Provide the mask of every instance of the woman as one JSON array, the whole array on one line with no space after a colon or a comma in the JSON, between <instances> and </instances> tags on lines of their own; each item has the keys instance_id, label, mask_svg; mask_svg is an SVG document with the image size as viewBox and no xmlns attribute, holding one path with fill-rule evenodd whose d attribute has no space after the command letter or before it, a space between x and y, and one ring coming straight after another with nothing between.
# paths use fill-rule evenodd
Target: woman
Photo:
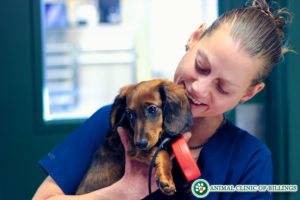
<instances>
[{"instance_id":1,"label":"woman","mask_svg":"<svg viewBox=\"0 0 300 200\"><path fill-rule=\"evenodd\" d=\"M283 31L286 21L280 15L287 12L279 10L277 14L271 13L265 0L254 0L252 6L245 7L227 12L218 19L207 30L205 24L201 25L190 37L187 44L187 51L177 67L174 78L174 82L184 85L190 102L194 123L185 136L202 173L201 178L205 179L212 185L237 185L244 184L259 185L272 184L272 166L271 153L265 145L253 136L235 126L224 118L223 113L233 108L238 104L249 100L264 88L265 84L262 82L285 51L282 45ZM109 118L110 106L106 106L98 111L79 128L39 163L49 175L36 192L34 199L132 199L139 199L148 198L147 182L148 167L136 161L126 159L125 175L116 183L108 187L80 196L72 196L76 189L87 167L93 153L98 147L109 125ZM266 192L253 192L249 193L234 192L230 193L210 193L207 199L272 199L271 193ZM187 197L182 197L180 193L169 197L164 196L158 191L153 194L154 199L191 199ZM127 150L127 132L119 126L118 131L124 146ZM152 188L158 189L153 179Z\"/></svg>"}]
</instances>

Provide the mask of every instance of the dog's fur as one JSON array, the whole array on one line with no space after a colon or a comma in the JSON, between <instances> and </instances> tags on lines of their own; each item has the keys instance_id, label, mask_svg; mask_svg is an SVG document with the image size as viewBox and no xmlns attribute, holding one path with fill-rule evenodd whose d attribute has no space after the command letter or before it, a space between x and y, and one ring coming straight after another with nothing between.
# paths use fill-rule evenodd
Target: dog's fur
<instances>
[{"instance_id":1,"label":"dog's fur","mask_svg":"<svg viewBox=\"0 0 300 200\"><path fill-rule=\"evenodd\" d=\"M185 131L192 123L192 117L189 103L182 85L177 85L169 81L161 79L154 79L156 80L142 82L138 84L127 86L121 89L120 93L116 98L112 107L111 116L111 127L103 143L96 153L88 170L77 190L76 194L84 194L110 185L117 181L123 176L125 167L125 154L123 146L116 130L118 126L125 126L129 131L129 149L127 153L130 158L140 161L149 165L157 148L159 142L163 134L177 135ZM155 161L156 171L155 177L162 192L168 195L174 194L175 188L172 173L172 164L169 157L169 152L161 149Z\"/></svg>"}]
</instances>

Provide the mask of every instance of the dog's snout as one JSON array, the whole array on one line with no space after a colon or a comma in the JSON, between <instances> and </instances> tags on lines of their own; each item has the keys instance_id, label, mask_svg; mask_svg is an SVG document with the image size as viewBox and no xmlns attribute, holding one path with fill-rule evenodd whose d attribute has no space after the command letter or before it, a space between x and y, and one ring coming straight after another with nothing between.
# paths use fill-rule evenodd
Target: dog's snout
<instances>
[{"instance_id":1,"label":"dog's snout","mask_svg":"<svg viewBox=\"0 0 300 200\"><path fill-rule=\"evenodd\" d=\"M139 149L143 149L146 148L148 144L148 140L146 139L142 139L136 142L136 147L141 148Z\"/></svg>"}]
</instances>

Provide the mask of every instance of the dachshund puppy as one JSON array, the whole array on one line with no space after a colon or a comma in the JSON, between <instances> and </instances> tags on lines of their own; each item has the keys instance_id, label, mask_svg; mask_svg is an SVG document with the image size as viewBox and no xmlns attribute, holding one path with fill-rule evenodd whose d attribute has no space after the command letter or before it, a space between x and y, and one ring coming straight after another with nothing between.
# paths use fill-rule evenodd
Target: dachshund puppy
<instances>
[{"instance_id":1,"label":"dachshund puppy","mask_svg":"<svg viewBox=\"0 0 300 200\"><path fill-rule=\"evenodd\" d=\"M76 194L82 194L106 187L116 182L123 176L125 168L125 152L117 131L118 126L126 127L129 131L129 149L127 153L131 159L134 159L149 165L163 137L167 134L172 136L177 135L187 130L192 123L192 116L189 103L182 85L177 85L169 81L160 79L142 82L138 84L127 86L121 89L120 93L116 98L113 104L111 114L111 127L102 145L97 151L87 172L77 190ZM168 195L174 194L175 190L175 186L172 174L172 165L168 151L163 149L159 152L155 161L156 171L155 176L159 187L162 192Z\"/></svg>"}]
</instances>

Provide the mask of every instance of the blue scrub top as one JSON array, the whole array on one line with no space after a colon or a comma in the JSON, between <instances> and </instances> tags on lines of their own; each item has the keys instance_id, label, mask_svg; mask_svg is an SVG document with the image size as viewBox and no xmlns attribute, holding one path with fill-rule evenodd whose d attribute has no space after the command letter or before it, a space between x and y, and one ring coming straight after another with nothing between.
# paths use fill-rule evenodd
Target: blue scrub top
<instances>
[{"instance_id":1,"label":"blue scrub top","mask_svg":"<svg viewBox=\"0 0 300 200\"><path fill-rule=\"evenodd\" d=\"M202 149L197 163L201 172L201 178L206 180L211 185L265 185L272 184L272 176L273 172L272 167L271 153L265 144L249 133L237 127L228 120L214 135L213 135ZM111 104L101 108L84 123L42 159L39 163L46 173L49 174L66 194L74 194L90 163L94 153L100 146L110 126L110 118ZM209 200L222 199L235 199L239 200L244 199L272 199L271 193L265 192L211 192L205 199ZM153 199L178 200L183 198L175 195L171 196L165 196L159 190L153 194ZM188 199L197 199L195 196Z\"/></svg>"}]
</instances>

